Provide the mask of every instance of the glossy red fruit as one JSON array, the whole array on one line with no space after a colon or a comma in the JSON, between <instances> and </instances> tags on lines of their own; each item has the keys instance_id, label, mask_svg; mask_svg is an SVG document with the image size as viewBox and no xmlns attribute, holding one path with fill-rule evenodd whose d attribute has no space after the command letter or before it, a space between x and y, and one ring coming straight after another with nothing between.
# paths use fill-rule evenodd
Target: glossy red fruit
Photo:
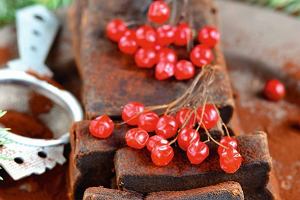
<instances>
[{"instance_id":1,"label":"glossy red fruit","mask_svg":"<svg viewBox=\"0 0 300 200\"><path fill-rule=\"evenodd\" d=\"M162 46L168 46L174 42L175 38L175 36L176 28L170 25L163 25L157 28L157 44L161 45Z\"/></svg>"},{"instance_id":2,"label":"glossy red fruit","mask_svg":"<svg viewBox=\"0 0 300 200\"><path fill-rule=\"evenodd\" d=\"M264 95L270 100L274 101L278 101L284 98L286 91L285 93L285 88L284 84L279 81L280 80L273 79L266 82L264 90Z\"/></svg>"},{"instance_id":3,"label":"glossy red fruit","mask_svg":"<svg viewBox=\"0 0 300 200\"><path fill-rule=\"evenodd\" d=\"M135 61L138 67L143 68L151 68L158 62L158 58L155 50L153 49L147 49L141 48L136 52L135 57Z\"/></svg>"},{"instance_id":4,"label":"glossy red fruit","mask_svg":"<svg viewBox=\"0 0 300 200\"><path fill-rule=\"evenodd\" d=\"M138 123L139 115L143 112L145 108L143 104L138 102L131 102L127 104L126 104L123 109L122 113L122 117L123 121L130 125L137 125Z\"/></svg>"},{"instance_id":5,"label":"glossy red fruit","mask_svg":"<svg viewBox=\"0 0 300 200\"><path fill-rule=\"evenodd\" d=\"M184 125L186 127L191 128L195 125L196 121L195 117L196 117L192 110L193 109L187 108L181 108L176 114L176 122L177 122L179 127L182 127ZM189 122L186 122L187 121Z\"/></svg>"},{"instance_id":6,"label":"glossy red fruit","mask_svg":"<svg viewBox=\"0 0 300 200\"><path fill-rule=\"evenodd\" d=\"M179 61L178 61L175 67L175 78L178 80L184 80L191 79L195 74L195 68L192 63L186 60L181 60Z\"/></svg>"},{"instance_id":7,"label":"glossy red fruit","mask_svg":"<svg viewBox=\"0 0 300 200\"><path fill-rule=\"evenodd\" d=\"M136 149L141 149L145 147L148 141L149 137L148 133L144 130L140 128L133 128L126 132L125 139L126 142L128 146L133 148Z\"/></svg>"},{"instance_id":8,"label":"glossy red fruit","mask_svg":"<svg viewBox=\"0 0 300 200\"><path fill-rule=\"evenodd\" d=\"M199 42L203 44L212 48L219 42L220 38L220 34L216 28L211 26L206 26L199 30L198 34L198 38Z\"/></svg>"},{"instance_id":9,"label":"glossy red fruit","mask_svg":"<svg viewBox=\"0 0 300 200\"><path fill-rule=\"evenodd\" d=\"M213 53L210 48L204 45L200 44L193 48L190 54L190 58L193 64L197 66L197 67L201 67L205 65L210 64L213 60L214 58Z\"/></svg>"},{"instance_id":10,"label":"glossy red fruit","mask_svg":"<svg viewBox=\"0 0 300 200\"><path fill-rule=\"evenodd\" d=\"M148 12L148 20L155 23L160 24L162 24L169 20L170 13L170 9L168 5L163 1L155 1L151 3Z\"/></svg>"},{"instance_id":11,"label":"glossy red fruit","mask_svg":"<svg viewBox=\"0 0 300 200\"><path fill-rule=\"evenodd\" d=\"M123 20L119 19L114 19L107 24L106 29L106 33L107 37L113 41L118 42L120 39L124 34L127 30L127 27Z\"/></svg>"},{"instance_id":12,"label":"glossy red fruit","mask_svg":"<svg viewBox=\"0 0 300 200\"><path fill-rule=\"evenodd\" d=\"M237 140L234 138L227 136L223 137L220 141L220 143L224 146L229 147L233 147L231 148L237 149ZM225 148L224 148L221 146L219 146L218 149L218 154L220 155Z\"/></svg>"},{"instance_id":13,"label":"glossy red fruit","mask_svg":"<svg viewBox=\"0 0 300 200\"><path fill-rule=\"evenodd\" d=\"M158 80L165 80L173 76L175 72L175 65L174 63L166 62L160 62L156 65L155 72L155 78Z\"/></svg>"},{"instance_id":14,"label":"glossy red fruit","mask_svg":"<svg viewBox=\"0 0 300 200\"><path fill-rule=\"evenodd\" d=\"M190 144L199 140L200 140L200 136L198 132L195 130L191 128L184 128L179 132L177 140L179 146L182 150L186 151Z\"/></svg>"},{"instance_id":15,"label":"glossy red fruit","mask_svg":"<svg viewBox=\"0 0 300 200\"><path fill-rule=\"evenodd\" d=\"M172 160L174 156L174 152L172 147L169 145L156 145L151 152L151 158L153 163L157 166L165 166L169 164Z\"/></svg>"},{"instance_id":16,"label":"glossy red fruit","mask_svg":"<svg viewBox=\"0 0 300 200\"><path fill-rule=\"evenodd\" d=\"M162 48L158 53L158 58L159 62L166 62L175 63L177 60L177 55L175 51L173 49L169 48Z\"/></svg>"},{"instance_id":17,"label":"glossy red fruit","mask_svg":"<svg viewBox=\"0 0 300 200\"><path fill-rule=\"evenodd\" d=\"M91 122L89 125L89 132L95 137L103 139L109 137L112 133L114 129L114 124L112 120L106 115L102 115L91 121Z\"/></svg>"},{"instance_id":18,"label":"glossy red fruit","mask_svg":"<svg viewBox=\"0 0 300 200\"><path fill-rule=\"evenodd\" d=\"M189 160L192 164L199 164L201 163L208 157L209 153L209 147L204 143L199 140L194 142L193 142L188 146L187 151L187 156Z\"/></svg>"},{"instance_id":19,"label":"glossy red fruit","mask_svg":"<svg viewBox=\"0 0 300 200\"><path fill-rule=\"evenodd\" d=\"M157 35L156 32L151 26L147 25L144 25L140 27L136 30L136 38L138 45L144 48L154 48L156 44L157 39Z\"/></svg>"},{"instance_id":20,"label":"glossy red fruit","mask_svg":"<svg viewBox=\"0 0 300 200\"><path fill-rule=\"evenodd\" d=\"M153 135L155 136L151 136L148 141L147 145L147 149L151 152L156 145L164 145L168 144L168 141L162 137L157 135Z\"/></svg>"},{"instance_id":21,"label":"glossy red fruit","mask_svg":"<svg viewBox=\"0 0 300 200\"><path fill-rule=\"evenodd\" d=\"M187 45L189 41L193 40L193 33L191 28L185 23L180 23L176 29L175 35L175 39L174 41L175 45L179 46L183 46Z\"/></svg>"},{"instance_id":22,"label":"glossy red fruit","mask_svg":"<svg viewBox=\"0 0 300 200\"><path fill-rule=\"evenodd\" d=\"M159 117L156 113L152 112L148 112L144 113L139 116L138 127L139 127L147 131L148 132L150 132L155 131L157 123L158 123Z\"/></svg>"},{"instance_id":23,"label":"glossy red fruit","mask_svg":"<svg viewBox=\"0 0 300 200\"><path fill-rule=\"evenodd\" d=\"M201 126L203 128L210 129L216 126L217 123L219 119L219 115L218 112L213 104L206 104L203 110L203 107L198 107L197 112L197 117L199 124L201 119L202 113L203 113L202 121Z\"/></svg>"},{"instance_id":24,"label":"glossy red fruit","mask_svg":"<svg viewBox=\"0 0 300 200\"><path fill-rule=\"evenodd\" d=\"M220 165L221 169L227 173L234 173L240 168L242 161L242 157L237 150L231 147L230 147L227 149L222 151L222 153L220 156Z\"/></svg>"},{"instance_id":25,"label":"glossy red fruit","mask_svg":"<svg viewBox=\"0 0 300 200\"><path fill-rule=\"evenodd\" d=\"M120 39L118 44L120 51L126 54L132 55L133 54L137 51L138 47L137 42L135 36L135 32L132 30L128 30Z\"/></svg>"},{"instance_id":26,"label":"glossy red fruit","mask_svg":"<svg viewBox=\"0 0 300 200\"><path fill-rule=\"evenodd\" d=\"M166 139L171 138L175 136L178 128L178 125L174 117L173 117L169 115L163 115L159 120L156 127L156 134Z\"/></svg>"},{"instance_id":27,"label":"glossy red fruit","mask_svg":"<svg viewBox=\"0 0 300 200\"><path fill-rule=\"evenodd\" d=\"M157 46L156 44L154 48L158 53L162 48L162 46L161 46L157 44Z\"/></svg>"}]
</instances>

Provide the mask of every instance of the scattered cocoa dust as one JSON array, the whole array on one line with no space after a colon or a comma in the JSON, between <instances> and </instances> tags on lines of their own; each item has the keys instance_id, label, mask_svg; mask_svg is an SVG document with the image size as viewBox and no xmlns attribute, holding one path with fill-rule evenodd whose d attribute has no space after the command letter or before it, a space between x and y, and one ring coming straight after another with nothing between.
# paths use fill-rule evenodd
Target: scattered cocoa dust
<instances>
[{"instance_id":1,"label":"scattered cocoa dust","mask_svg":"<svg viewBox=\"0 0 300 200\"><path fill-rule=\"evenodd\" d=\"M33 138L51 139L53 136L53 134L48 127L43 124L40 120L28 114L26 114L14 111L9 111L1 118L0 119L0 124L4 127L10 128L12 132L16 134Z\"/></svg>"}]
</instances>

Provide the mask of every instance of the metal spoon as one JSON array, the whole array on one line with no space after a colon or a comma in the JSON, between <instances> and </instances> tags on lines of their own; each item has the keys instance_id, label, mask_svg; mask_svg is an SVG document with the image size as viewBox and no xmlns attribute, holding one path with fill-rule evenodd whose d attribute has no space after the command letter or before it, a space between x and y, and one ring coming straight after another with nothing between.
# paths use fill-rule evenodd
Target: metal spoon
<instances>
[{"instance_id":1,"label":"metal spoon","mask_svg":"<svg viewBox=\"0 0 300 200\"><path fill-rule=\"evenodd\" d=\"M37 5L18 10L16 15L17 35L18 39L19 59L8 62L8 68L0 70L0 110L12 110L24 113L30 113L30 100L33 93L43 96L51 100L52 104L51 110L38 116L39 120L43 122L54 133L54 138L49 140L43 139L35 139L22 136L13 133L9 131L5 131L0 135L0 139L5 140L4 146L0 146L0 156L8 159L0 159L0 164L13 179L17 180L32 174L41 174L48 169L52 169L57 163L62 164L66 161L63 155L64 145L69 142L69 128L73 122L82 120L83 114L80 104L72 94L56 87L43 80L41 80L32 75L30 75L25 71L32 71L41 76L46 76L51 77L53 73L45 66L45 61L59 27L59 23L56 17L43 6Z\"/></svg>"}]
</instances>

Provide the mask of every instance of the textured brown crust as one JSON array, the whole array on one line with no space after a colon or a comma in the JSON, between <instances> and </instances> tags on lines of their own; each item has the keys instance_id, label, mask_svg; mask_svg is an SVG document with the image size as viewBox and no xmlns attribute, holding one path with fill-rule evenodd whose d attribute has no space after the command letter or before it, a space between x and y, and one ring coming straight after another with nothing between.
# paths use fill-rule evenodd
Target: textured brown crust
<instances>
[{"instance_id":1,"label":"textured brown crust","mask_svg":"<svg viewBox=\"0 0 300 200\"><path fill-rule=\"evenodd\" d=\"M141 200L143 199L143 195L139 194L139 193L127 191L123 191L101 187L91 187L87 189L84 194L83 200Z\"/></svg>"},{"instance_id":2,"label":"textured brown crust","mask_svg":"<svg viewBox=\"0 0 300 200\"><path fill-rule=\"evenodd\" d=\"M182 200L196 200L194 199L201 200L244 200L244 197L242 189L239 183L235 182L225 182L220 184L199 188L183 191L166 191L154 193L149 194L144 197L140 194L135 192L129 191L122 191L113 189L109 189L101 187L92 187L87 189L84 194L83 200L140 200L144 199L145 200L158 200L156 199L165 200L175 200L173 199Z\"/></svg>"},{"instance_id":3,"label":"textured brown crust","mask_svg":"<svg viewBox=\"0 0 300 200\"><path fill-rule=\"evenodd\" d=\"M115 166L117 181L117 183L120 189L131 190L143 193L162 191L171 191L184 190L212 185L226 181L234 181L239 182L244 189L264 188L268 182L270 169L271 169L271 158L269 154L266 135L263 133L259 133L254 135L248 135L238 136L239 151L244 159L241 168L234 174L226 174L220 169L218 157L215 152L211 152L211 154L205 162L198 166L189 164L189 163L185 155L181 152L176 152L173 160L167 167L157 167L153 165L149 156L149 152L143 151L138 151L128 148L124 148L117 151L115 158Z\"/></svg>"},{"instance_id":4,"label":"textured brown crust","mask_svg":"<svg viewBox=\"0 0 300 200\"><path fill-rule=\"evenodd\" d=\"M69 165L70 189L70 194L73 194L76 198L81 197L84 191L87 187L102 185L108 187L110 186L114 166L113 161L115 152L120 148L126 146L124 140L126 131L130 128L125 125L120 127L116 127L114 132L112 136L107 139L103 140L97 139L90 135L88 126L89 126L90 121L86 120L74 124L70 132L71 140L71 152ZM221 134L217 130L212 131L212 135L217 138ZM204 133L200 135L204 135Z\"/></svg>"},{"instance_id":5,"label":"textured brown crust","mask_svg":"<svg viewBox=\"0 0 300 200\"><path fill-rule=\"evenodd\" d=\"M173 199L182 200L196 200L194 199L201 200L244 200L244 195L241 187L239 183L235 182L225 182L219 184L205 187L199 188L183 191L168 191L153 193L148 194L145 200L158 200L156 199L165 200L175 200Z\"/></svg>"},{"instance_id":6,"label":"textured brown crust","mask_svg":"<svg viewBox=\"0 0 300 200\"><path fill-rule=\"evenodd\" d=\"M74 195L75 199L79 199L82 198L83 192L87 187L96 186L100 185L108 187L110 186L110 180L113 175L113 160L115 152L119 147L124 146L124 135L126 131L125 127L115 128L113 135L109 138L104 140L96 139L90 135L88 129L89 121L83 121L74 124L71 131L71 140L70 138L71 145L70 168L70 193Z\"/></svg>"},{"instance_id":7,"label":"textured brown crust","mask_svg":"<svg viewBox=\"0 0 300 200\"><path fill-rule=\"evenodd\" d=\"M82 16L86 9L88 1L78 0L74 0L74 1L70 7L68 13L68 18L69 24L68 22L68 27L72 34L71 35L72 44L73 48L73 53L75 60L78 66L80 63L80 53L81 25L83 19Z\"/></svg>"},{"instance_id":8,"label":"textured brown crust","mask_svg":"<svg viewBox=\"0 0 300 200\"><path fill-rule=\"evenodd\" d=\"M100 114L105 113L111 116L120 116L120 107L131 101L139 101L147 105L165 104L173 100L182 94L189 85L190 82L181 82L173 80L167 81L159 81L155 80L152 70L143 70L136 68L132 57L127 56L119 52L116 44L108 40L105 35L105 27L109 20L119 17L127 21L131 21L135 19L144 19L145 15L141 12L149 0L127 0L121 1L113 0L109 1L103 0L90 0L85 1L87 5L85 11L82 11L80 39L76 37L80 44L75 46L80 46L80 54L76 60L79 60L79 70L83 80L83 99L87 117L90 119ZM223 56L218 45L215 49L216 61L215 83L209 88L209 102L215 103L220 109L224 121L228 122L232 115L233 109L233 104L232 93ZM214 12L215 8L210 0L190 0L191 13L198 17L194 19L195 30L206 24L217 24Z\"/></svg>"}]
</instances>

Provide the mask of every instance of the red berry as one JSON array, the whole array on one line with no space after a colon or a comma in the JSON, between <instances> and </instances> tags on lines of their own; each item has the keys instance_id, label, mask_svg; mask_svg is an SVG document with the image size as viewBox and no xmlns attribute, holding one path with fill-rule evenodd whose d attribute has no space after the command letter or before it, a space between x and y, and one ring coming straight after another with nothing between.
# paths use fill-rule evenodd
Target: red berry
<instances>
[{"instance_id":1,"label":"red berry","mask_svg":"<svg viewBox=\"0 0 300 200\"><path fill-rule=\"evenodd\" d=\"M217 44L220 38L220 34L216 28L211 26L206 26L199 30L198 34L198 38L199 42L212 48Z\"/></svg>"},{"instance_id":2,"label":"red berry","mask_svg":"<svg viewBox=\"0 0 300 200\"><path fill-rule=\"evenodd\" d=\"M156 65L155 72L155 78L158 80L164 80L169 78L173 76L175 72L175 65L174 63L166 62L160 62Z\"/></svg>"},{"instance_id":3,"label":"red berry","mask_svg":"<svg viewBox=\"0 0 300 200\"><path fill-rule=\"evenodd\" d=\"M284 84L279 81L280 80L273 79L266 82L264 90L264 95L270 100L274 101L278 101L282 99L285 95L285 88Z\"/></svg>"},{"instance_id":4,"label":"red berry","mask_svg":"<svg viewBox=\"0 0 300 200\"><path fill-rule=\"evenodd\" d=\"M170 9L168 5L163 1L154 1L156 2L152 2L149 8L148 13L148 20L155 23L162 24L166 22L169 18L170 14Z\"/></svg>"},{"instance_id":5,"label":"red berry","mask_svg":"<svg viewBox=\"0 0 300 200\"><path fill-rule=\"evenodd\" d=\"M168 141L162 137L157 135L153 135L155 136L150 137L147 144L147 149L151 152L156 145L164 145L168 144Z\"/></svg>"},{"instance_id":6,"label":"red berry","mask_svg":"<svg viewBox=\"0 0 300 200\"><path fill-rule=\"evenodd\" d=\"M106 115L101 115L103 116L100 116L90 122L89 129L90 133L95 137L103 139L109 137L112 133L114 129L114 124L112 120Z\"/></svg>"},{"instance_id":7,"label":"red berry","mask_svg":"<svg viewBox=\"0 0 300 200\"><path fill-rule=\"evenodd\" d=\"M187 151L187 156L189 160L192 164L199 164L203 162L208 156L209 154L209 149L207 145L199 140L194 142L193 142L188 146Z\"/></svg>"},{"instance_id":8,"label":"red berry","mask_svg":"<svg viewBox=\"0 0 300 200\"><path fill-rule=\"evenodd\" d=\"M190 58L193 64L199 67L201 67L205 65L210 64L213 60L214 58L213 53L210 48L204 45L200 44L193 48L190 54Z\"/></svg>"},{"instance_id":9,"label":"red berry","mask_svg":"<svg viewBox=\"0 0 300 200\"><path fill-rule=\"evenodd\" d=\"M169 48L164 48L160 50L158 54L159 60L159 62L166 62L175 63L177 60L177 55L175 51L173 49Z\"/></svg>"},{"instance_id":10,"label":"red berry","mask_svg":"<svg viewBox=\"0 0 300 200\"><path fill-rule=\"evenodd\" d=\"M176 122L178 123L179 127L183 127L181 126L185 125L185 127L192 128L194 125L196 121L195 119L195 115L191 109L189 108L183 108L179 110L176 114ZM189 120L188 121L188 122L185 121Z\"/></svg>"},{"instance_id":11,"label":"red berry","mask_svg":"<svg viewBox=\"0 0 300 200\"><path fill-rule=\"evenodd\" d=\"M151 158L153 163L158 166L165 166L169 164L172 160L174 156L174 152L172 147L169 145L156 145L151 152Z\"/></svg>"},{"instance_id":12,"label":"red berry","mask_svg":"<svg viewBox=\"0 0 300 200\"><path fill-rule=\"evenodd\" d=\"M167 46L173 43L175 39L175 34L176 28L170 25L164 25L162 26L157 28L157 44L161 45L162 46Z\"/></svg>"},{"instance_id":13,"label":"red berry","mask_svg":"<svg viewBox=\"0 0 300 200\"><path fill-rule=\"evenodd\" d=\"M237 150L231 147L230 147L227 149L223 150L221 155L220 156L220 165L221 169L227 173L234 173L240 168L242 161L242 157Z\"/></svg>"},{"instance_id":14,"label":"red berry","mask_svg":"<svg viewBox=\"0 0 300 200\"><path fill-rule=\"evenodd\" d=\"M159 45L155 45L154 49L158 52L163 48Z\"/></svg>"},{"instance_id":15,"label":"red berry","mask_svg":"<svg viewBox=\"0 0 300 200\"><path fill-rule=\"evenodd\" d=\"M148 113L144 113L139 116L138 126L143 129L147 131L148 132L150 132L155 131L157 123L159 119L159 117L156 113L152 112L146 112Z\"/></svg>"},{"instance_id":16,"label":"red berry","mask_svg":"<svg viewBox=\"0 0 300 200\"><path fill-rule=\"evenodd\" d=\"M179 146L182 150L186 151L190 144L196 141L200 140L200 136L198 132L195 130L191 128L184 128L179 132L177 141Z\"/></svg>"},{"instance_id":17,"label":"red berry","mask_svg":"<svg viewBox=\"0 0 300 200\"><path fill-rule=\"evenodd\" d=\"M237 149L237 140L234 138L227 136L223 137L220 141L220 143L224 146L229 147L233 147L231 148ZM220 155L225 148L224 148L221 146L219 146L218 149L218 154Z\"/></svg>"},{"instance_id":18,"label":"red berry","mask_svg":"<svg viewBox=\"0 0 300 200\"><path fill-rule=\"evenodd\" d=\"M131 102L127 104L126 104L123 109L122 113L122 117L123 121L130 125L136 125L138 124L138 120L139 116L144 110L144 105L138 102Z\"/></svg>"},{"instance_id":19,"label":"red berry","mask_svg":"<svg viewBox=\"0 0 300 200\"><path fill-rule=\"evenodd\" d=\"M156 134L163 137L163 138L167 139L172 137L176 135L176 134L178 127L176 120L172 116L168 115L163 115L159 120L157 124L156 130Z\"/></svg>"},{"instance_id":20,"label":"red berry","mask_svg":"<svg viewBox=\"0 0 300 200\"><path fill-rule=\"evenodd\" d=\"M106 29L106 33L107 37L113 41L118 42L122 36L123 36L127 29L127 27L123 20L119 19L114 19L107 24Z\"/></svg>"},{"instance_id":21,"label":"red berry","mask_svg":"<svg viewBox=\"0 0 300 200\"><path fill-rule=\"evenodd\" d=\"M202 115L203 109L203 107L198 107L197 112L197 118L200 124L201 116L204 116L202 118L202 120L201 127L203 128L210 129L216 126L217 123L219 119L219 115L218 112L213 104L206 104L205 106L203 115Z\"/></svg>"},{"instance_id":22,"label":"red berry","mask_svg":"<svg viewBox=\"0 0 300 200\"><path fill-rule=\"evenodd\" d=\"M120 51L126 54L133 54L137 51L138 47L135 37L135 32L131 30L128 30L120 39L118 44Z\"/></svg>"},{"instance_id":23,"label":"red berry","mask_svg":"<svg viewBox=\"0 0 300 200\"><path fill-rule=\"evenodd\" d=\"M183 23L179 24L176 30L175 35L175 39L174 43L178 46L183 46L187 45L189 41L193 40L193 34L191 29L186 23Z\"/></svg>"},{"instance_id":24,"label":"red berry","mask_svg":"<svg viewBox=\"0 0 300 200\"><path fill-rule=\"evenodd\" d=\"M151 68L156 64L158 59L157 56L156 51L152 49L147 49L141 48L136 52L135 57L135 61L138 67L143 68Z\"/></svg>"},{"instance_id":25,"label":"red berry","mask_svg":"<svg viewBox=\"0 0 300 200\"><path fill-rule=\"evenodd\" d=\"M148 133L144 130L140 128L133 128L126 132L125 139L128 146L133 148L136 149L141 149L145 147L148 141L149 137Z\"/></svg>"},{"instance_id":26,"label":"red berry","mask_svg":"<svg viewBox=\"0 0 300 200\"><path fill-rule=\"evenodd\" d=\"M157 38L156 32L151 26L147 25L144 25L140 27L136 30L136 38L138 45L139 45L144 48L154 48L156 44Z\"/></svg>"},{"instance_id":27,"label":"red berry","mask_svg":"<svg viewBox=\"0 0 300 200\"><path fill-rule=\"evenodd\" d=\"M176 64L175 69L175 78L178 80L186 80L192 78L195 74L195 68L192 63L186 60L181 60Z\"/></svg>"}]
</instances>

